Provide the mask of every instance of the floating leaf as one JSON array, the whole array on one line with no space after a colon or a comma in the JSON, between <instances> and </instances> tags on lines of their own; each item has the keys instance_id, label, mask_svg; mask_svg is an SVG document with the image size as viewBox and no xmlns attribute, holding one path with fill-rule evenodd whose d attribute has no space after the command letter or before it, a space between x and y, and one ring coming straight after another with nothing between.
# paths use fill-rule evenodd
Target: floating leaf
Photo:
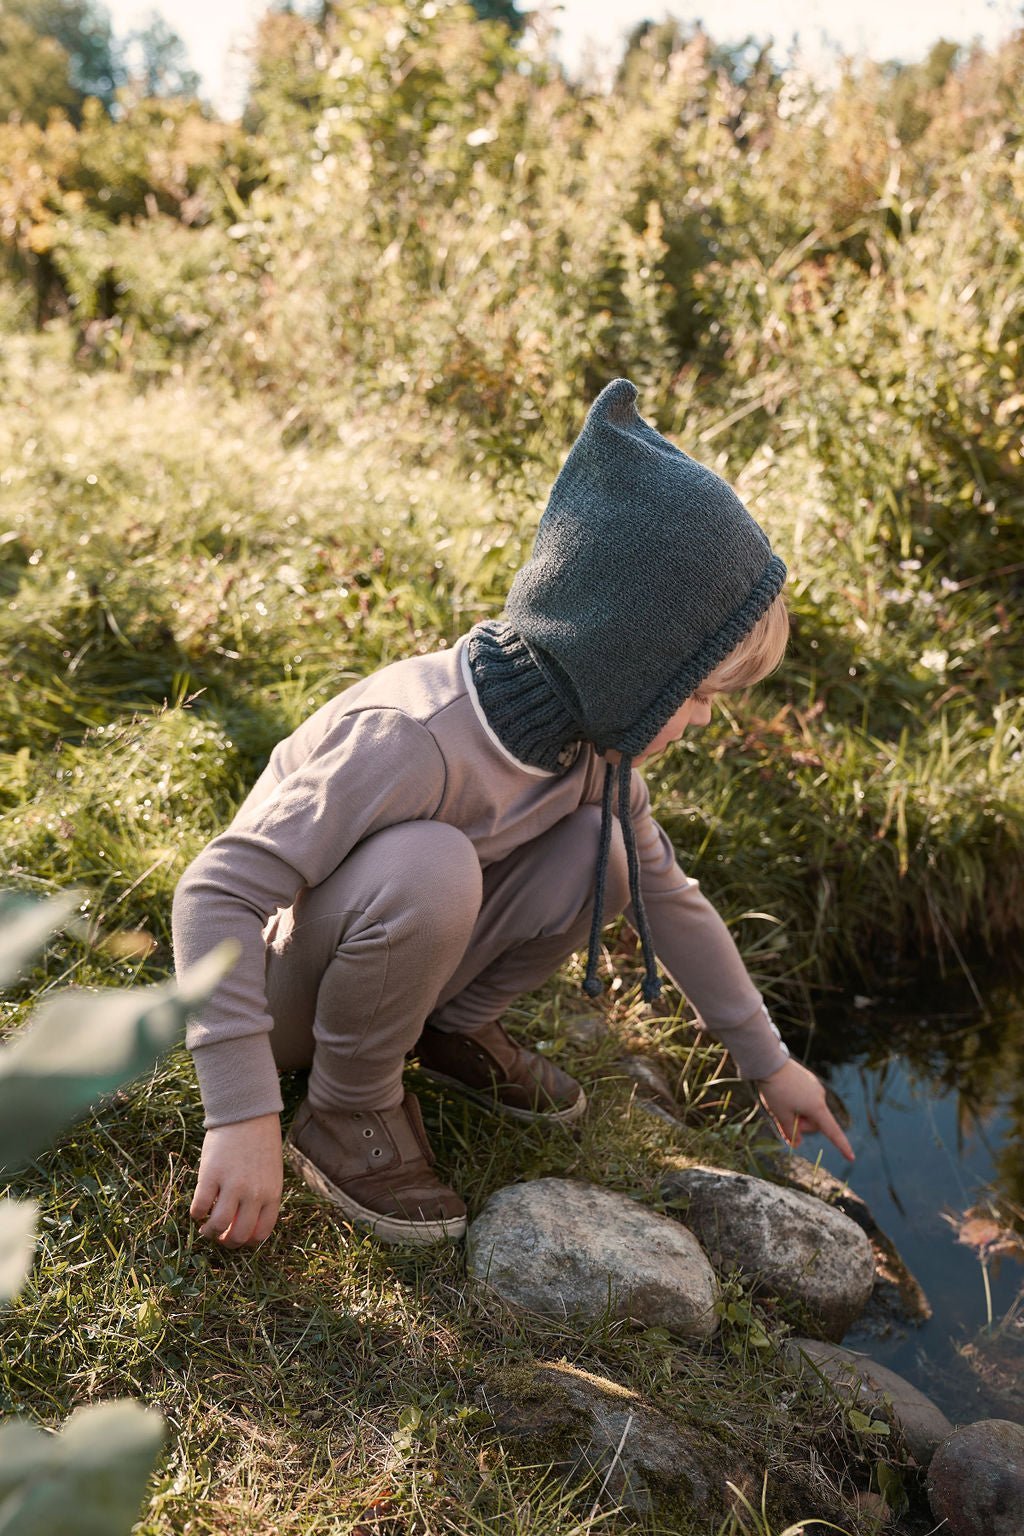
<instances>
[{"instance_id":1,"label":"floating leaf","mask_svg":"<svg viewBox=\"0 0 1024 1536\"><path fill-rule=\"evenodd\" d=\"M943 1212L942 1217L954 1230L957 1242L974 1249L982 1261L994 1258L1011 1257L1024 1260L1024 1236L1010 1225L1010 1221L991 1205L982 1203L971 1207L959 1214Z\"/></svg>"}]
</instances>

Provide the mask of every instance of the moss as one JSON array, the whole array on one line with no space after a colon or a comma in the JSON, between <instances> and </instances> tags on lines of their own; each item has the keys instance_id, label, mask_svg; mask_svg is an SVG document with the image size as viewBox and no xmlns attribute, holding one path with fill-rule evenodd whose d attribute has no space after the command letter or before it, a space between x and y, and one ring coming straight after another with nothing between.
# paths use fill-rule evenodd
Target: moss
<instances>
[{"instance_id":1,"label":"moss","mask_svg":"<svg viewBox=\"0 0 1024 1536\"><path fill-rule=\"evenodd\" d=\"M498 1366L488 1373L477 1394L478 1399L490 1412L503 1443L532 1462L553 1467L564 1467L579 1462L581 1450L590 1440L590 1416L569 1391L558 1382L551 1368L540 1368L535 1363Z\"/></svg>"}]
</instances>

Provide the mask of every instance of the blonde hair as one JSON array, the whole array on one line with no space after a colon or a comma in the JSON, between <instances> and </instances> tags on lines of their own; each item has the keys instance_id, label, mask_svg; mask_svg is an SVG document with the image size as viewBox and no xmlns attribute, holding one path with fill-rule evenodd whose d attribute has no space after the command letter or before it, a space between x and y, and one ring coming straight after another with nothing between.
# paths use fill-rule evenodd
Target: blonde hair
<instances>
[{"instance_id":1,"label":"blonde hair","mask_svg":"<svg viewBox=\"0 0 1024 1536\"><path fill-rule=\"evenodd\" d=\"M789 617L781 592L746 636L707 677L696 691L698 697L705 694L734 692L751 686L762 680L777 668L783 659L789 636Z\"/></svg>"}]
</instances>

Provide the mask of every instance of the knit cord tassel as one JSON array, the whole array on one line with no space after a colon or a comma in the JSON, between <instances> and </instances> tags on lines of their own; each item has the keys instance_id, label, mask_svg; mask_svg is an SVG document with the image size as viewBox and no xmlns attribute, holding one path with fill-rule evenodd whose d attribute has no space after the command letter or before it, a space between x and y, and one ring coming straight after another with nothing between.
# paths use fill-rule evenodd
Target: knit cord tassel
<instances>
[{"instance_id":1,"label":"knit cord tassel","mask_svg":"<svg viewBox=\"0 0 1024 1536\"><path fill-rule=\"evenodd\" d=\"M603 992L603 984L596 974L603 914L606 878L612 831L612 802L614 771L611 763L607 762L605 766L598 858L595 880L595 890L591 928L589 937L587 966L582 988L588 996L595 997Z\"/></svg>"},{"instance_id":2,"label":"knit cord tassel","mask_svg":"<svg viewBox=\"0 0 1024 1536\"><path fill-rule=\"evenodd\" d=\"M630 807L632 757L622 756L619 766L619 817L626 848L630 893L645 965L645 974L642 986L642 994L646 1002L653 1002L660 997L662 985L657 973L656 957L640 886L639 864Z\"/></svg>"},{"instance_id":3,"label":"knit cord tassel","mask_svg":"<svg viewBox=\"0 0 1024 1536\"><path fill-rule=\"evenodd\" d=\"M630 806L632 757L622 756L619 766L619 819L626 849L630 894L645 965L642 992L645 1002L653 1002L661 996L662 984L658 976L656 958L640 884L639 865ZM582 988L588 996L595 997L602 993L603 985L596 974L603 914L606 878L612 830L612 800L615 768L606 762L602 802L602 813L593 910L586 972Z\"/></svg>"}]
</instances>

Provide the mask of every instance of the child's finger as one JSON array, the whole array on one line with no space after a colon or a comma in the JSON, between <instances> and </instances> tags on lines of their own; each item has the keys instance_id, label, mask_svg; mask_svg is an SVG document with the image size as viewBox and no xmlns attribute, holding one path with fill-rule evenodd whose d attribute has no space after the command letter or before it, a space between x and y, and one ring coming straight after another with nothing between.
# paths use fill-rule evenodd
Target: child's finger
<instances>
[{"instance_id":1,"label":"child's finger","mask_svg":"<svg viewBox=\"0 0 1024 1536\"><path fill-rule=\"evenodd\" d=\"M836 1120L826 1106L820 1111L818 1128L837 1148L848 1161L855 1161L855 1155L847 1138Z\"/></svg>"},{"instance_id":2,"label":"child's finger","mask_svg":"<svg viewBox=\"0 0 1024 1536\"><path fill-rule=\"evenodd\" d=\"M200 1228L200 1235L205 1236L213 1236L218 1238L230 1228L238 1207L238 1199L222 1190L210 1215Z\"/></svg>"},{"instance_id":3,"label":"child's finger","mask_svg":"<svg viewBox=\"0 0 1024 1536\"><path fill-rule=\"evenodd\" d=\"M210 1213L220 1193L219 1181L209 1177L205 1177L200 1173L190 1207L190 1214L194 1220L200 1221Z\"/></svg>"},{"instance_id":4,"label":"child's finger","mask_svg":"<svg viewBox=\"0 0 1024 1536\"><path fill-rule=\"evenodd\" d=\"M222 1240L227 1247L238 1247L249 1243L261 1211L261 1201L250 1197L241 1201L230 1225L230 1230L221 1234Z\"/></svg>"},{"instance_id":5,"label":"child's finger","mask_svg":"<svg viewBox=\"0 0 1024 1536\"><path fill-rule=\"evenodd\" d=\"M252 1243L260 1243L268 1237L274 1226L279 1212L279 1203L275 1202L263 1206L258 1220L250 1238Z\"/></svg>"},{"instance_id":6,"label":"child's finger","mask_svg":"<svg viewBox=\"0 0 1024 1536\"><path fill-rule=\"evenodd\" d=\"M782 1115L770 1110L769 1115L781 1139L789 1145L794 1147L800 1145L800 1123L798 1117L794 1117L792 1121L787 1121Z\"/></svg>"}]
</instances>

